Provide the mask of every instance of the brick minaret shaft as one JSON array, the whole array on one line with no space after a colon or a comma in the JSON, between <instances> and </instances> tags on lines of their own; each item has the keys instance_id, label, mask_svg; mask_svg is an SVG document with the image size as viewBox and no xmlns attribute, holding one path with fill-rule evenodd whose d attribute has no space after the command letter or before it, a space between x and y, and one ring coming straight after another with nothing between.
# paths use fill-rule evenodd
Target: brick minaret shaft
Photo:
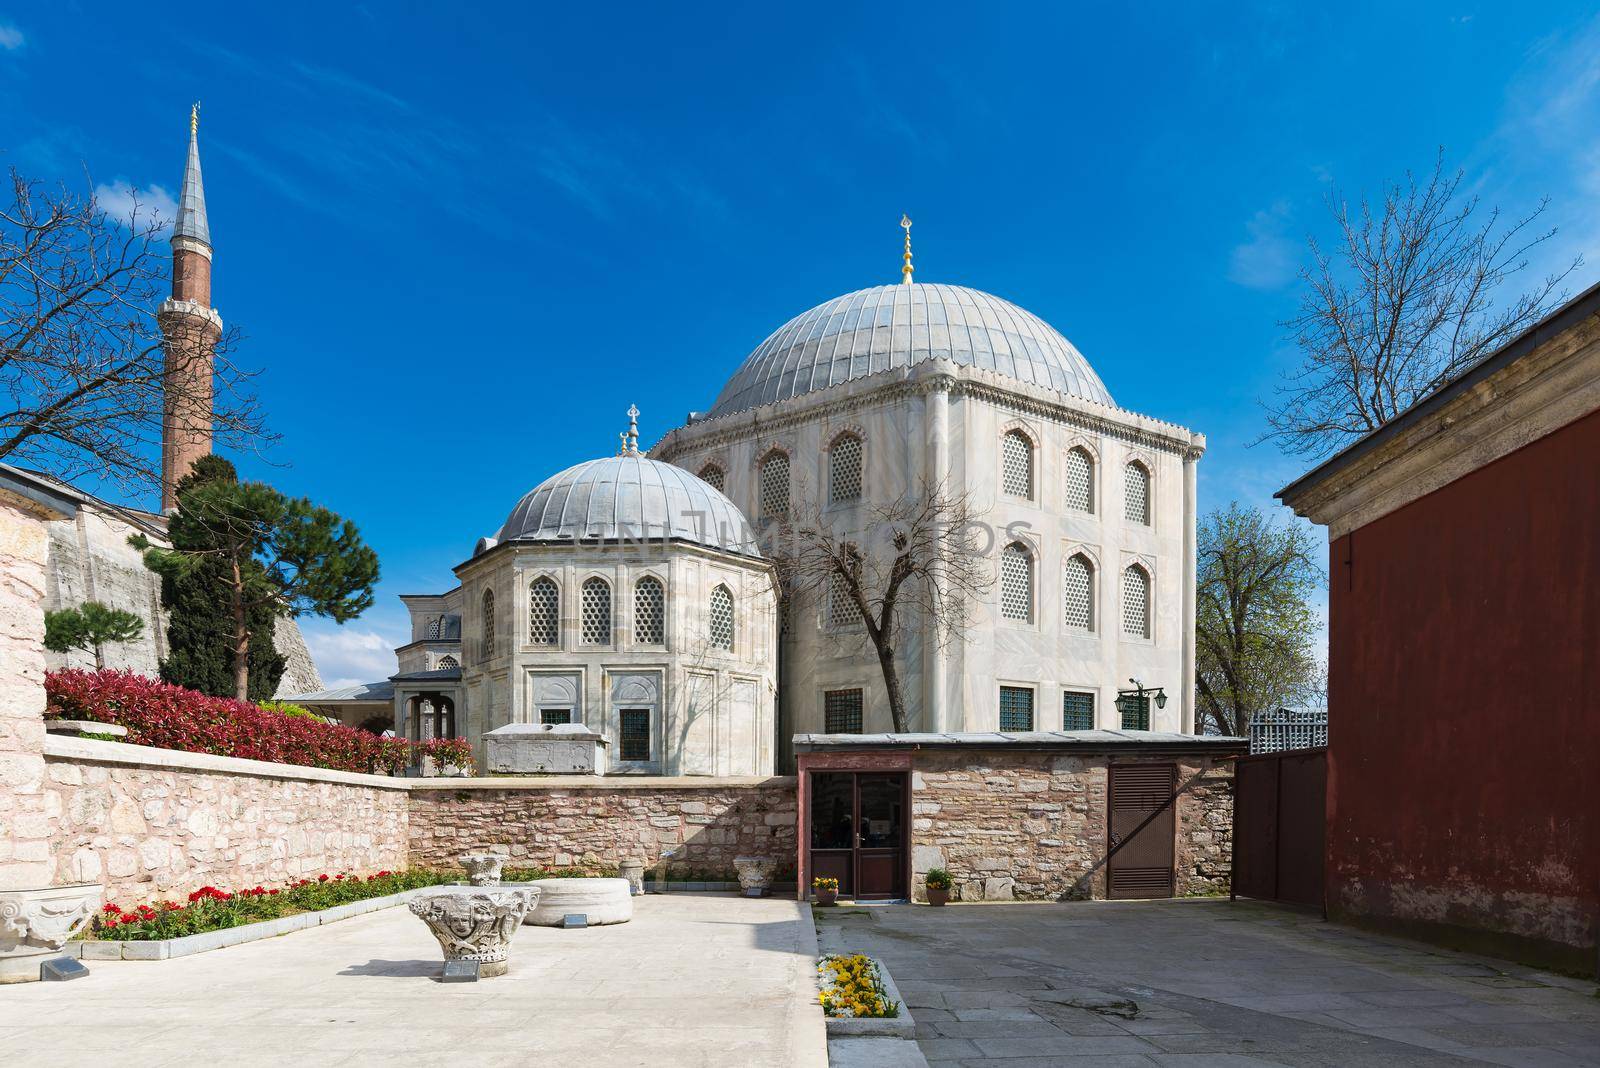
<instances>
[{"instance_id":1,"label":"brick minaret shaft","mask_svg":"<svg viewBox=\"0 0 1600 1068\"><path fill-rule=\"evenodd\" d=\"M206 211L198 149L197 108L191 112L191 134L178 211L171 238L173 253L171 297L164 302L157 317L165 339L164 410L162 445L162 509L169 512L175 505L174 487L200 457L212 451L214 352L222 332L222 318L211 305L211 271L213 254Z\"/></svg>"}]
</instances>

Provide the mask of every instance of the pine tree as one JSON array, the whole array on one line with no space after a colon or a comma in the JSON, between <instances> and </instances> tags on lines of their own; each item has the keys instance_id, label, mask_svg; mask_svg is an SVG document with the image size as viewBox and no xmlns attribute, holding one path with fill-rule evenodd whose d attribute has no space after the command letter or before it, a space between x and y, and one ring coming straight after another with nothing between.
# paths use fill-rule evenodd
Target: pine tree
<instances>
[{"instance_id":1,"label":"pine tree","mask_svg":"<svg viewBox=\"0 0 1600 1068\"><path fill-rule=\"evenodd\" d=\"M104 669L104 645L120 644L136 640L143 631L143 622L135 613L109 607L97 601L88 601L78 607L45 612L46 631L45 647L55 652L65 653L73 649L93 650L97 670Z\"/></svg>"}]
</instances>

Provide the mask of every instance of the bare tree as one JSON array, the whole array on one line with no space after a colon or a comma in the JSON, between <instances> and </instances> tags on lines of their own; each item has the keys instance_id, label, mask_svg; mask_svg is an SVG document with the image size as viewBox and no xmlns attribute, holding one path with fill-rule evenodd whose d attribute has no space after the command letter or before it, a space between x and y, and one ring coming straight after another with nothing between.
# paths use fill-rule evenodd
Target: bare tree
<instances>
[{"instance_id":1,"label":"bare tree","mask_svg":"<svg viewBox=\"0 0 1600 1068\"><path fill-rule=\"evenodd\" d=\"M47 190L12 171L10 203L0 207L0 461L39 467L68 480L93 472L133 492L159 485L159 445L162 434L164 339L154 314L168 292L169 255L162 237L165 223L136 203L129 218L112 217L90 196L81 198L64 189ZM266 438L255 400L243 389L251 374L236 368L225 355L237 335L227 334L217 341L213 428L222 444L252 445ZM185 404L177 397L176 411L212 410L212 403Z\"/></svg>"},{"instance_id":2,"label":"bare tree","mask_svg":"<svg viewBox=\"0 0 1600 1068\"><path fill-rule=\"evenodd\" d=\"M945 646L965 625L969 602L986 594L993 583L978 536L985 528L976 520L968 495L951 495L942 482L923 480L912 495L870 509L864 529L847 533L834 529L813 503L802 499L769 541L785 596L821 603L826 613L831 599L840 598L859 616L862 629L877 655L886 689L894 731L903 733L910 729L896 658L898 640L908 624L921 624L928 638Z\"/></svg>"},{"instance_id":3,"label":"bare tree","mask_svg":"<svg viewBox=\"0 0 1600 1068\"><path fill-rule=\"evenodd\" d=\"M1268 409L1269 434L1285 452L1320 457L1387 422L1449 378L1483 358L1548 313L1564 296L1560 283L1582 262L1580 257L1520 295L1505 296L1502 286L1528 266L1528 252L1554 235L1555 230L1532 231L1547 203L1523 218L1504 224L1496 207L1479 216L1477 197L1461 194L1462 172L1445 173L1442 152L1430 177L1421 184L1411 175L1386 187L1378 206L1363 198L1356 209L1334 193L1328 203L1338 230L1338 249L1329 254L1312 238L1310 264L1299 273L1305 287L1298 316L1283 323L1304 356L1301 366L1287 377Z\"/></svg>"}]
</instances>

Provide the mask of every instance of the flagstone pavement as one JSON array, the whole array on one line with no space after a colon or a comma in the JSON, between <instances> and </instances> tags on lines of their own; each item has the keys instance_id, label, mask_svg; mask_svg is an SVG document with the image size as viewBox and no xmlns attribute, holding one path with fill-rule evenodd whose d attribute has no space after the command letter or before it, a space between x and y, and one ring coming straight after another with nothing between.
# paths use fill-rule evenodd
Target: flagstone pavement
<instances>
[{"instance_id":1,"label":"flagstone pavement","mask_svg":"<svg viewBox=\"0 0 1600 1068\"><path fill-rule=\"evenodd\" d=\"M1538 1066L1600 1065L1600 1001L1594 984L1354 931L1300 911L1256 903L1188 900L1168 902L846 907L816 910L822 951L865 952L885 962L916 1020L918 1044L933 1068L980 1065L1003 1068L1056 1066L1226 1068L1266 1065L1323 1066L1500 1064Z\"/></svg>"},{"instance_id":2,"label":"flagstone pavement","mask_svg":"<svg viewBox=\"0 0 1600 1068\"><path fill-rule=\"evenodd\" d=\"M815 936L806 907L788 899L744 899L731 894L671 894L637 899L634 921L576 931L524 926L514 939L509 974L471 984L440 984L440 948L419 919L401 906L281 937L163 962L89 962L90 976L68 982L0 986L0 1063L10 1068L94 1066L324 1065L447 1066L454 1068L534 1064L690 1066L826 1065L824 1025L815 1001Z\"/></svg>"}]
</instances>

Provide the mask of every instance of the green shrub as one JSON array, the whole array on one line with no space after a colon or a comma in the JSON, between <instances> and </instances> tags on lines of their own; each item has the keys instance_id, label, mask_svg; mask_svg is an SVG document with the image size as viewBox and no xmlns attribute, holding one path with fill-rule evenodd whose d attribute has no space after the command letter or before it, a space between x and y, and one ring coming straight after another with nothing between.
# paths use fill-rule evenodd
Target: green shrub
<instances>
[{"instance_id":1,"label":"green shrub","mask_svg":"<svg viewBox=\"0 0 1600 1068\"><path fill-rule=\"evenodd\" d=\"M931 888L941 888L947 890L951 889L953 885L953 878L947 869L935 868L926 873L926 885Z\"/></svg>"}]
</instances>

